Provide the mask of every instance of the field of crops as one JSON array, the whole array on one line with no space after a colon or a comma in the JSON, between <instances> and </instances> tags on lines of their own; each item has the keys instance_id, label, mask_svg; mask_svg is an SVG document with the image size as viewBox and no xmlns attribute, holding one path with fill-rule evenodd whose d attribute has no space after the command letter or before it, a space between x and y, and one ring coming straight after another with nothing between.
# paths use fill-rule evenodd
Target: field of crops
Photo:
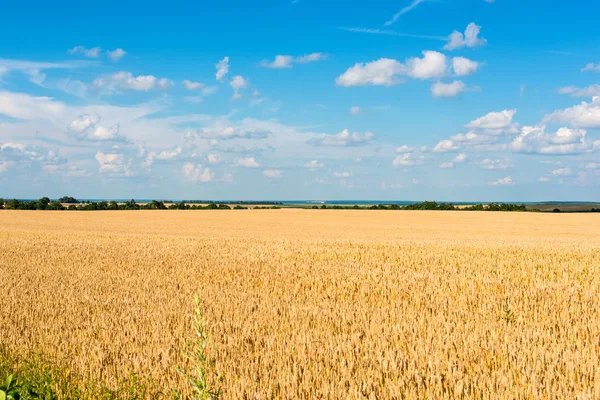
<instances>
[{"instance_id":1,"label":"field of crops","mask_svg":"<svg viewBox=\"0 0 600 400\"><path fill-rule=\"evenodd\" d=\"M211 386L221 388L224 399L286 398L373 399L396 398L569 398L592 399L600 397L600 214L561 214L400 211L341 211L286 209L197 212L173 211L58 212L46 211L0 211L0 347L17 364L32 360L53 367L58 394L76 384L81 398L97 398L101 390L110 390L117 398L169 398L176 391L191 397L191 386L177 370L193 368L193 361L182 356L186 339L193 335L194 295L198 293L209 333L207 375Z\"/></svg>"}]
</instances>

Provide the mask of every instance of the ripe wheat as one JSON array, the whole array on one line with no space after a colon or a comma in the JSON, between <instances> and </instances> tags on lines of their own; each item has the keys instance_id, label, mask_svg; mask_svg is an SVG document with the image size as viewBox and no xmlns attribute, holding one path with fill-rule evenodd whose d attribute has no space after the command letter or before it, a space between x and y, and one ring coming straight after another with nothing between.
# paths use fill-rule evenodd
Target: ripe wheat
<instances>
[{"instance_id":1,"label":"ripe wheat","mask_svg":"<svg viewBox=\"0 0 600 400\"><path fill-rule=\"evenodd\" d=\"M220 388L225 399L284 398L378 399L391 398L600 398L600 216L503 213L277 210L250 210L236 213L159 211L73 213L0 211L0 346L19 360L41 356L58 364L70 381L79 385L82 398L96 398L99 386L116 390L119 397L134 397L117 389L134 377L144 386L143 398L168 398L176 391L190 397L191 391L180 371L195 368L181 352L193 331L194 295L198 294L210 339L206 349L212 370L222 374L222 381L209 383Z\"/></svg>"}]
</instances>

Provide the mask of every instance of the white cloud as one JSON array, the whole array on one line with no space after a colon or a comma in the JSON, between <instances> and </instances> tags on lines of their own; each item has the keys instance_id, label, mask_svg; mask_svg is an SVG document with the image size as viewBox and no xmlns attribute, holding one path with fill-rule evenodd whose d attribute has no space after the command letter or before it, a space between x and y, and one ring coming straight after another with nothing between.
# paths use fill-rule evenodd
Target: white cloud
<instances>
[{"instance_id":1,"label":"white cloud","mask_svg":"<svg viewBox=\"0 0 600 400\"><path fill-rule=\"evenodd\" d=\"M558 89L558 94L564 94L569 95L576 98L579 97L589 97L600 96L600 85L596 84L590 86L582 88L578 88L574 86L562 87Z\"/></svg>"},{"instance_id":2,"label":"white cloud","mask_svg":"<svg viewBox=\"0 0 600 400\"><path fill-rule=\"evenodd\" d=\"M525 84L521 84L520 89L520 96L523 96L525 94L526 86Z\"/></svg>"},{"instance_id":3,"label":"white cloud","mask_svg":"<svg viewBox=\"0 0 600 400\"><path fill-rule=\"evenodd\" d=\"M384 58L368 63L358 63L350 68L336 79L337 85L346 87L372 85L390 86L403 82L398 76L407 76L416 79L423 79L439 78L447 75L448 71L446 56L441 53L434 51L423 51L423 58L414 57L406 60L405 64L393 59Z\"/></svg>"},{"instance_id":4,"label":"white cloud","mask_svg":"<svg viewBox=\"0 0 600 400\"><path fill-rule=\"evenodd\" d=\"M596 64L592 63L588 63L583 69L582 67L582 72L586 72L591 71L596 72L600 72L600 63Z\"/></svg>"},{"instance_id":5,"label":"white cloud","mask_svg":"<svg viewBox=\"0 0 600 400\"><path fill-rule=\"evenodd\" d=\"M66 109L65 104L55 101L49 97L33 97L27 94L20 93L4 92L0 91L0 114L6 115L13 118L26 120L41 119L46 118L51 120L63 114Z\"/></svg>"},{"instance_id":6,"label":"white cloud","mask_svg":"<svg viewBox=\"0 0 600 400\"><path fill-rule=\"evenodd\" d=\"M420 165L424 163L425 157L420 155L415 155L412 153L407 153L397 156L392 162L393 167L405 166L409 166Z\"/></svg>"},{"instance_id":7,"label":"white cloud","mask_svg":"<svg viewBox=\"0 0 600 400\"><path fill-rule=\"evenodd\" d=\"M0 174L1 174L7 171L7 170L15 165L15 163L11 161L3 161L1 162L0 163Z\"/></svg>"},{"instance_id":8,"label":"white cloud","mask_svg":"<svg viewBox=\"0 0 600 400\"><path fill-rule=\"evenodd\" d=\"M101 118L97 115L82 114L69 124L68 129L78 140L99 141L127 141L124 137L119 135L120 128L119 123L109 127L106 126L98 125Z\"/></svg>"},{"instance_id":9,"label":"white cloud","mask_svg":"<svg viewBox=\"0 0 600 400\"><path fill-rule=\"evenodd\" d=\"M96 47L88 49L83 46L76 46L71 49L67 50L68 55L69 54L81 54L87 57L91 58L95 58L99 57L101 51L101 47Z\"/></svg>"},{"instance_id":10,"label":"white cloud","mask_svg":"<svg viewBox=\"0 0 600 400\"><path fill-rule=\"evenodd\" d=\"M567 123L576 128L600 128L600 96L595 96L590 103L585 102L585 101L578 105L562 110L557 110L552 113L545 116L543 122L556 121L563 123Z\"/></svg>"},{"instance_id":11,"label":"white cloud","mask_svg":"<svg viewBox=\"0 0 600 400\"><path fill-rule=\"evenodd\" d=\"M218 62L215 66L217 71L215 77L216 75L216 80L221 82L224 81L228 73L229 69L229 57L224 57L223 59Z\"/></svg>"},{"instance_id":12,"label":"white cloud","mask_svg":"<svg viewBox=\"0 0 600 400\"><path fill-rule=\"evenodd\" d=\"M414 151L415 149L415 148L410 146L404 145L403 145L395 149L396 153L409 153Z\"/></svg>"},{"instance_id":13,"label":"white cloud","mask_svg":"<svg viewBox=\"0 0 600 400\"><path fill-rule=\"evenodd\" d=\"M483 131L488 134L514 133L518 133L516 125L512 123L513 118L517 112L516 108L511 110L505 110L498 112L490 112L484 116L470 122L465 126L468 128Z\"/></svg>"},{"instance_id":14,"label":"white cloud","mask_svg":"<svg viewBox=\"0 0 600 400\"><path fill-rule=\"evenodd\" d=\"M276 59L272 62L269 62L266 60L261 61L260 65L267 68L291 68L293 64L294 60L294 57L287 55L278 55L274 58Z\"/></svg>"},{"instance_id":15,"label":"white cloud","mask_svg":"<svg viewBox=\"0 0 600 400\"><path fill-rule=\"evenodd\" d=\"M467 154L463 153L462 153L458 155L452 160L452 162L457 163L461 163L465 162L468 157Z\"/></svg>"},{"instance_id":16,"label":"white cloud","mask_svg":"<svg viewBox=\"0 0 600 400\"><path fill-rule=\"evenodd\" d=\"M76 133L81 133L91 127L96 125L100 121L100 117L97 115L93 115L83 114L76 119L72 121L69 126L69 130Z\"/></svg>"},{"instance_id":17,"label":"white cloud","mask_svg":"<svg viewBox=\"0 0 600 400\"><path fill-rule=\"evenodd\" d=\"M413 0L411 4L405 7L395 14L394 15L391 20L385 22L384 26L388 26L393 24L394 23L404 14L410 11L415 8L420 4L428 0Z\"/></svg>"},{"instance_id":18,"label":"white cloud","mask_svg":"<svg viewBox=\"0 0 600 400\"><path fill-rule=\"evenodd\" d=\"M545 177L541 177L537 180L540 182L544 183L549 182L549 178Z\"/></svg>"},{"instance_id":19,"label":"white cloud","mask_svg":"<svg viewBox=\"0 0 600 400\"><path fill-rule=\"evenodd\" d=\"M307 143L316 146L359 146L367 144L374 139L374 133L368 132L361 134L357 132L351 133L346 128L343 131L337 134L322 134L308 140Z\"/></svg>"},{"instance_id":20,"label":"white cloud","mask_svg":"<svg viewBox=\"0 0 600 400\"><path fill-rule=\"evenodd\" d=\"M496 170L505 170L511 167L512 164L510 159L506 158L502 160L498 159L494 160L490 159L486 159L482 160L479 164L481 168L485 169Z\"/></svg>"},{"instance_id":21,"label":"white cloud","mask_svg":"<svg viewBox=\"0 0 600 400\"><path fill-rule=\"evenodd\" d=\"M123 90L148 91L154 89L158 89L165 90L173 86L173 82L165 78L157 78L151 75L140 75L135 77L129 72L121 71L110 76L98 78L93 81L91 87L97 89L103 89L112 92L120 89Z\"/></svg>"},{"instance_id":22,"label":"white cloud","mask_svg":"<svg viewBox=\"0 0 600 400\"><path fill-rule=\"evenodd\" d=\"M572 172L570 168L568 167L564 167L566 168L559 168L552 171L552 175L557 176L571 176L572 174Z\"/></svg>"},{"instance_id":23,"label":"white cloud","mask_svg":"<svg viewBox=\"0 0 600 400\"><path fill-rule=\"evenodd\" d=\"M329 179L326 177L322 178L316 178L315 182L316 181L319 184L329 184Z\"/></svg>"},{"instance_id":24,"label":"white cloud","mask_svg":"<svg viewBox=\"0 0 600 400\"><path fill-rule=\"evenodd\" d=\"M182 152L183 150L181 146L179 146L171 150L165 150L161 152L149 152L144 163L144 166L147 167L151 166L155 160L165 161L169 161L176 160Z\"/></svg>"},{"instance_id":25,"label":"white cloud","mask_svg":"<svg viewBox=\"0 0 600 400\"><path fill-rule=\"evenodd\" d=\"M116 49L112 51L107 51L107 54L108 58L114 62L118 62L121 59L127 54L123 49L119 48Z\"/></svg>"},{"instance_id":26,"label":"white cloud","mask_svg":"<svg viewBox=\"0 0 600 400\"><path fill-rule=\"evenodd\" d=\"M0 77L1 79L3 74L7 74L13 71L17 71L29 76L29 80L36 85L42 85L46 77L44 70L53 69L69 69L76 68L77 64L40 62L36 62L20 60L0 59Z\"/></svg>"},{"instance_id":27,"label":"white cloud","mask_svg":"<svg viewBox=\"0 0 600 400\"><path fill-rule=\"evenodd\" d=\"M239 167L252 168L260 168L260 164L252 157L248 157L250 158L244 158L236 159L234 165L235 166Z\"/></svg>"},{"instance_id":28,"label":"white cloud","mask_svg":"<svg viewBox=\"0 0 600 400\"><path fill-rule=\"evenodd\" d=\"M216 164L222 161L222 157L216 154L209 154L207 157L209 164Z\"/></svg>"},{"instance_id":29,"label":"white cloud","mask_svg":"<svg viewBox=\"0 0 600 400\"><path fill-rule=\"evenodd\" d=\"M459 134L455 135L450 138L452 141L457 142L463 143L466 145L472 145L486 143L494 142L496 138L489 136L485 135L476 133L476 132L471 131L465 134Z\"/></svg>"},{"instance_id":30,"label":"white cloud","mask_svg":"<svg viewBox=\"0 0 600 400\"><path fill-rule=\"evenodd\" d=\"M203 128L198 131L198 136L204 139L215 140L247 139L264 139L270 136L272 132L265 130L248 130L241 128L237 128L231 126L223 128Z\"/></svg>"},{"instance_id":31,"label":"white cloud","mask_svg":"<svg viewBox=\"0 0 600 400\"><path fill-rule=\"evenodd\" d=\"M263 171L263 175L266 177L271 178L278 178L282 177L283 173L283 171L282 170L268 169Z\"/></svg>"},{"instance_id":32,"label":"white cloud","mask_svg":"<svg viewBox=\"0 0 600 400\"><path fill-rule=\"evenodd\" d=\"M413 57L407 60L406 65L408 68L408 76L417 79L423 79L440 78L447 74L447 60L444 54L434 51L423 51L424 58Z\"/></svg>"},{"instance_id":33,"label":"white cloud","mask_svg":"<svg viewBox=\"0 0 600 400\"><path fill-rule=\"evenodd\" d=\"M473 61L463 57L456 57L452 59L453 64L453 68L454 72L457 76L464 76L474 74L477 70L480 65L480 62Z\"/></svg>"},{"instance_id":34,"label":"white cloud","mask_svg":"<svg viewBox=\"0 0 600 400\"><path fill-rule=\"evenodd\" d=\"M182 82L183 86L188 90L195 90L204 89L205 87L204 83L189 81L190 80L185 80L183 81Z\"/></svg>"},{"instance_id":35,"label":"white cloud","mask_svg":"<svg viewBox=\"0 0 600 400\"><path fill-rule=\"evenodd\" d=\"M209 168L203 168L201 164L195 165L189 161L183 165L182 170L182 174L185 179L191 182L196 183L200 182L203 183L209 182L213 180L213 174Z\"/></svg>"},{"instance_id":36,"label":"white cloud","mask_svg":"<svg viewBox=\"0 0 600 400\"><path fill-rule=\"evenodd\" d=\"M487 42L485 38L479 37L481 27L474 23L470 23L465 30L464 34L455 30L452 34L449 35L448 42L444 47L444 49L449 50L453 50L464 47L468 47L471 48L485 45Z\"/></svg>"},{"instance_id":37,"label":"white cloud","mask_svg":"<svg viewBox=\"0 0 600 400\"><path fill-rule=\"evenodd\" d=\"M357 106L352 106L350 109L350 114L353 115L359 115L361 112L361 108Z\"/></svg>"},{"instance_id":38,"label":"white cloud","mask_svg":"<svg viewBox=\"0 0 600 400\"><path fill-rule=\"evenodd\" d=\"M349 171L346 171L342 172L334 172L333 175L336 178L348 178L353 176L353 173Z\"/></svg>"},{"instance_id":39,"label":"white cloud","mask_svg":"<svg viewBox=\"0 0 600 400\"><path fill-rule=\"evenodd\" d=\"M515 152L526 153L551 154L578 154L594 150L596 145L587 139L587 131L583 129L577 129L561 128L555 133L545 133L546 126L541 126L526 126L522 128L521 134L514 139L510 146L511 150Z\"/></svg>"},{"instance_id":40,"label":"white cloud","mask_svg":"<svg viewBox=\"0 0 600 400\"><path fill-rule=\"evenodd\" d=\"M128 170L126 165L124 163L124 155L116 153L110 153L96 152L95 158L100 165L99 172L104 173L127 174Z\"/></svg>"},{"instance_id":41,"label":"white cloud","mask_svg":"<svg viewBox=\"0 0 600 400\"><path fill-rule=\"evenodd\" d=\"M378 85L389 86L401 83L401 80L397 78L397 75L401 75L405 73L406 67L397 60L384 58L368 63L357 63L336 79L336 84L344 87L371 85Z\"/></svg>"},{"instance_id":42,"label":"white cloud","mask_svg":"<svg viewBox=\"0 0 600 400\"><path fill-rule=\"evenodd\" d=\"M328 55L324 53L318 52L314 53L306 54L305 55L298 57L296 57L296 63L308 63L317 61L326 60L328 57Z\"/></svg>"},{"instance_id":43,"label":"white cloud","mask_svg":"<svg viewBox=\"0 0 600 400\"><path fill-rule=\"evenodd\" d=\"M237 100L242 98L242 93L241 95L240 90L245 89L248 85L248 81L244 78L242 76L236 75L238 76L234 76L230 82L230 86L233 88L234 92L233 97L232 95L232 100Z\"/></svg>"},{"instance_id":44,"label":"white cloud","mask_svg":"<svg viewBox=\"0 0 600 400\"><path fill-rule=\"evenodd\" d=\"M458 150L460 148L451 140L442 140L434 147L433 152L440 153L454 151Z\"/></svg>"},{"instance_id":45,"label":"white cloud","mask_svg":"<svg viewBox=\"0 0 600 400\"><path fill-rule=\"evenodd\" d=\"M327 59L327 55L323 53L311 53L303 56L295 57L287 55L277 55L272 63L266 60L261 61L260 65L267 68L291 68L295 64L303 64Z\"/></svg>"},{"instance_id":46,"label":"white cloud","mask_svg":"<svg viewBox=\"0 0 600 400\"><path fill-rule=\"evenodd\" d=\"M461 81L453 81L452 83L446 84L439 82L436 83L431 86L431 92L434 98L448 97L454 97L466 90L466 85Z\"/></svg>"},{"instance_id":47,"label":"white cloud","mask_svg":"<svg viewBox=\"0 0 600 400\"><path fill-rule=\"evenodd\" d=\"M600 163L587 163L585 167L586 169L591 170L600 169Z\"/></svg>"},{"instance_id":48,"label":"white cloud","mask_svg":"<svg viewBox=\"0 0 600 400\"><path fill-rule=\"evenodd\" d=\"M453 158L451 162L445 162L440 165L440 168L446 169L449 168L453 168L455 164L460 163L464 163L468 157L466 153L462 153Z\"/></svg>"},{"instance_id":49,"label":"white cloud","mask_svg":"<svg viewBox=\"0 0 600 400\"><path fill-rule=\"evenodd\" d=\"M494 182L490 183L490 185L495 186L502 186L511 185L513 182L511 177L509 176L502 178Z\"/></svg>"},{"instance_id":50,"label":"white cloud","mask_svg":"<svg viewBox=\"0 0 600 400\"><path fill-rule=\"evenodd\" d=\"M311 169L311 170L315 170L319 168L323 168L324 166L324 164L323 163L318 161L319 160L313 160L304 165L306 166L304 167Z\"/></svg>"}]
</instances>

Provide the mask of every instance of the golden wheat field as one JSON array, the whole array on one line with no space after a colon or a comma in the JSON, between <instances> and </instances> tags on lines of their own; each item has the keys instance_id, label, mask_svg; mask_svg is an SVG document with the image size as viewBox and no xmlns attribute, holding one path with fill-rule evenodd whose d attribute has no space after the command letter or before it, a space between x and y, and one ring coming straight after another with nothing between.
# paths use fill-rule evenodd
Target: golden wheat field
<instances>
[{"instance_id":1,"label":"golden wheat field","mask_svg":"<svg viewBox=\"0 0 600 400\"><path fill-rule=\"evenodd\" d=\"M303 398L347 399L454 398L513 399L600 399L600 216L586 214L301 210L60 212L0 211L0 345L21 360L41 355L61 366L65 375L82 387L81 398L97 397L90 382L113 389L136 375L146 398L168 398L174 388L187 396L193 395L177 368L191 367L182 352L186 338L193 334L194 294L199 294L210 337L207 353L216 361L211 370L222 372L221 388L224 399ZM135 397L123 391L117 397Z\"/></svg>"}]
</instances>

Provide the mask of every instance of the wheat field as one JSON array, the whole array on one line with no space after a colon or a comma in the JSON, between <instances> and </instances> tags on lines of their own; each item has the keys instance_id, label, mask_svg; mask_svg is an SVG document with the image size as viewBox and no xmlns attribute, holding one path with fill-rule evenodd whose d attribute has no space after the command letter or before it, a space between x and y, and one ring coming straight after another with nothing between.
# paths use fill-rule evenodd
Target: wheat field
<instances>
[{"instance_id":1,"label":"wheat field","mask_svg":"<svg viewBox=\"0 0 600 400\"><path fill-rule=\"evenodd\" d=\"M181 355L187 338L192 334L193 294L199 294L210 337L207 353L216 361L210 368L223 374L220 382L212 378L225 399L302 398L349 399L452 398L511 399L600 399L600 216L584 214L306 210L302 209L230 211L0 212L0 346L20 360L41 356L61 367L64 376L81 387L81 398L96 398L98 386L115 389L136 376L146 398L169 398L175 388L187 398L192 393L177 369L189 367L190 361ZM115 397L136 397L122 390Z\"/></svg>"}]
</instances>

